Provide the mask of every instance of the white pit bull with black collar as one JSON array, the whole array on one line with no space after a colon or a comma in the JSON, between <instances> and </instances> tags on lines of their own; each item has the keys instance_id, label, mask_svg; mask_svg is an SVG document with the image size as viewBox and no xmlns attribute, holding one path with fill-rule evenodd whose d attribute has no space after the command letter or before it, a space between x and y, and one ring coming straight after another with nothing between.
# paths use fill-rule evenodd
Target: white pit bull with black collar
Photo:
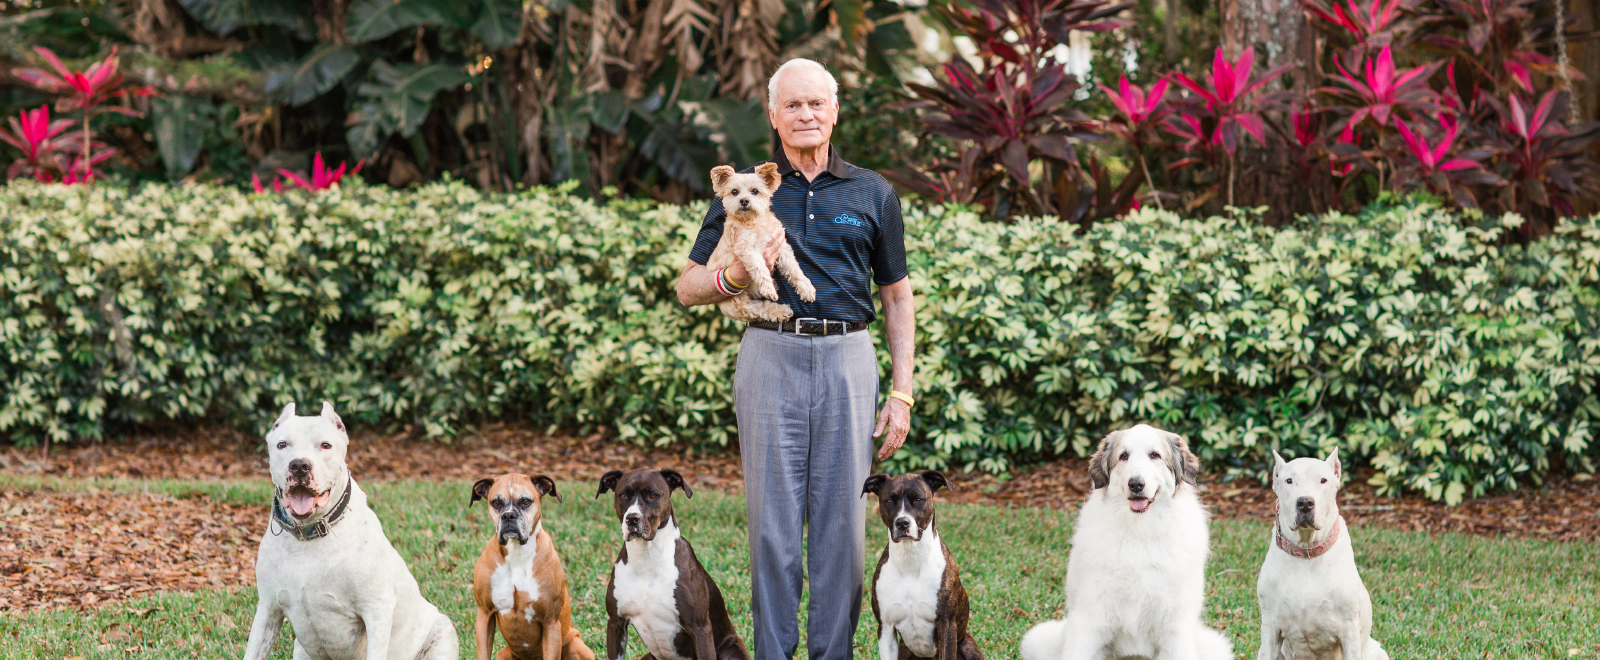
<instances>
[{"instance_id":1,"label":"white pit bull with black collar","mask_svg":"<svg viewBox=\"0 0 1600 660\"><path fill-rule=\"evenodd\" d=\"M1371 636L1371 600L1356 567L1351 534L1338 511L1336 496L1343 475L1336 449L1325 461L1305 457L1286 463L1275 451L1272 484L1278 499L1278 513L1258 582L1258 598L1262 614L1262 641L1257 660L1388 660L1388 655Z\"/></svg>"},{"instance_id":2,"label":"white pit bull with black collar","mask_svg":"<svg viewBox=\"0 0 1600 660\"><path fill-rule=\"evenodd\" d=\"M245 660L266 660L285 618L294 625L294 660L457 660L459 643L452 622L420 594L419 587L398 552L390 545L362 490L351 477L345 463L348 438L344 424L326 401L319 416L296 417L294 403L288 404L267 435L271 477L275 487L273 515L259 548L256 573L259 600L244 656Z\"/></svg>"}]
</instances>

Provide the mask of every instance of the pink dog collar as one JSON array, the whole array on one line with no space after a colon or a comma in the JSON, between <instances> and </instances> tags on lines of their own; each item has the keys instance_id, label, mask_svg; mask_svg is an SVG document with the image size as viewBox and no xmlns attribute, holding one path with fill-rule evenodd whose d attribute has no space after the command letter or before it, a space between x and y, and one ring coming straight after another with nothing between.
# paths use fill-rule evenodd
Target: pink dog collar
<instances>
[{"instance_id":1,"label":"pink dog collar","mask_svg":"<svg viewBox=\"0 0 1600 660\"><path fill-rule=\"evenodd\" d=\"M1309 547L1302 547L1292 542L1283 535L1279 526L1275 523L1275 534L1277 546L1292 556L1304 559L1311 559L1320 556L1328 551L1338 541L1342 518L1335 518L1335 524L1327 538L1320 544Z\"/></svg>"}]
</instances>

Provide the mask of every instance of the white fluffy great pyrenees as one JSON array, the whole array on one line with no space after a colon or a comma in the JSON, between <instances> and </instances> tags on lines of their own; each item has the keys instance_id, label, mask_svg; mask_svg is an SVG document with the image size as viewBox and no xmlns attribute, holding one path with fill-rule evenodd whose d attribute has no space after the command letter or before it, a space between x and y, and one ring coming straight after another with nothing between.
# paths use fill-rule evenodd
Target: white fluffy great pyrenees
<instances>
[{"instance_id":1,"label":"white fluffy great pyrenees","mask_svg":"<svg viewBox=\"0 0 1600 660\"><path fill-rule=\"evenodd\" d=\"M1180 436L1143 424L1107 435L1089 462L1093 488L1077 520L1065 584L1067 618L1037 625L1023 638L1020 649L1023 660L1230 660L1233 646L1223 635L1202 625L1204 570L1209 544L1207 516L1195 489L1199 463Z\"/></svg>"}]
</instances>

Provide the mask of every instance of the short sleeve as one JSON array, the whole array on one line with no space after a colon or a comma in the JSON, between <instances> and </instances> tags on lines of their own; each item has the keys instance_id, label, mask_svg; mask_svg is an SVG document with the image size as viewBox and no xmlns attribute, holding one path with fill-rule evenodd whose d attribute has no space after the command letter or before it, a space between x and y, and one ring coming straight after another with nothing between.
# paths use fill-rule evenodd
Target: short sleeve
<instances>
[{"instance_id":1,"label":"short sleeve","mask_svg":"<svg viewBox=\"0 0 1600 660\"><path fill-rule=\"evenodd\" d=\"M874 282L880 286L895 284L909 275L904 244L904 227L900 200L895 192L885 183L886 193L883 197L878 212L878 235L874 243L872 261Z\"/></svg>"},{"instance_id":2,"label":"short sleeve","mask_svg":"<svg viewBox=\"0 0 1600 660\"><path fill-rule=\"evenodd\" d=\"M690 260L703 266L708 262L719 242L723 232L725 219L722 201L719 197L712 200L698 235L689 255Z\"/></svg>"}]
</instances>

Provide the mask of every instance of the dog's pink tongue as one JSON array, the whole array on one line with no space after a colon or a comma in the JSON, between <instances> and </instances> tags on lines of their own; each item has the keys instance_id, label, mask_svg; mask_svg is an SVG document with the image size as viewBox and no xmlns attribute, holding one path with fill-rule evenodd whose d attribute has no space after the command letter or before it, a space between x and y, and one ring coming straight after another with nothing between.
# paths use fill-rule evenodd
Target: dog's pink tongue
<instances>
[{"instance_id":1,"label":"dog's pink tongue","mask_svg":"<svg viewBox=\"0 0 1600 660\"><path fill-rule=\"evenodd\" d=\"M1129 502L1131 509L1136 512L1141 512L1147 509L1150 503L1149 498L1141 498L1139 499L1130 499Z\"/></svg>"},{"instance_id":2,"label":"dog's pink tongue","mask_svg":"<svg viewBox=\"0 0 1600 660\"><path fill-rule=\"evenodd\" d=\"M285 494L284 501L292 514L299 517L304 517L309 515L315 507L316 497L310 494L300 494L291 492Z\"/></svg>"}]
</instances>

